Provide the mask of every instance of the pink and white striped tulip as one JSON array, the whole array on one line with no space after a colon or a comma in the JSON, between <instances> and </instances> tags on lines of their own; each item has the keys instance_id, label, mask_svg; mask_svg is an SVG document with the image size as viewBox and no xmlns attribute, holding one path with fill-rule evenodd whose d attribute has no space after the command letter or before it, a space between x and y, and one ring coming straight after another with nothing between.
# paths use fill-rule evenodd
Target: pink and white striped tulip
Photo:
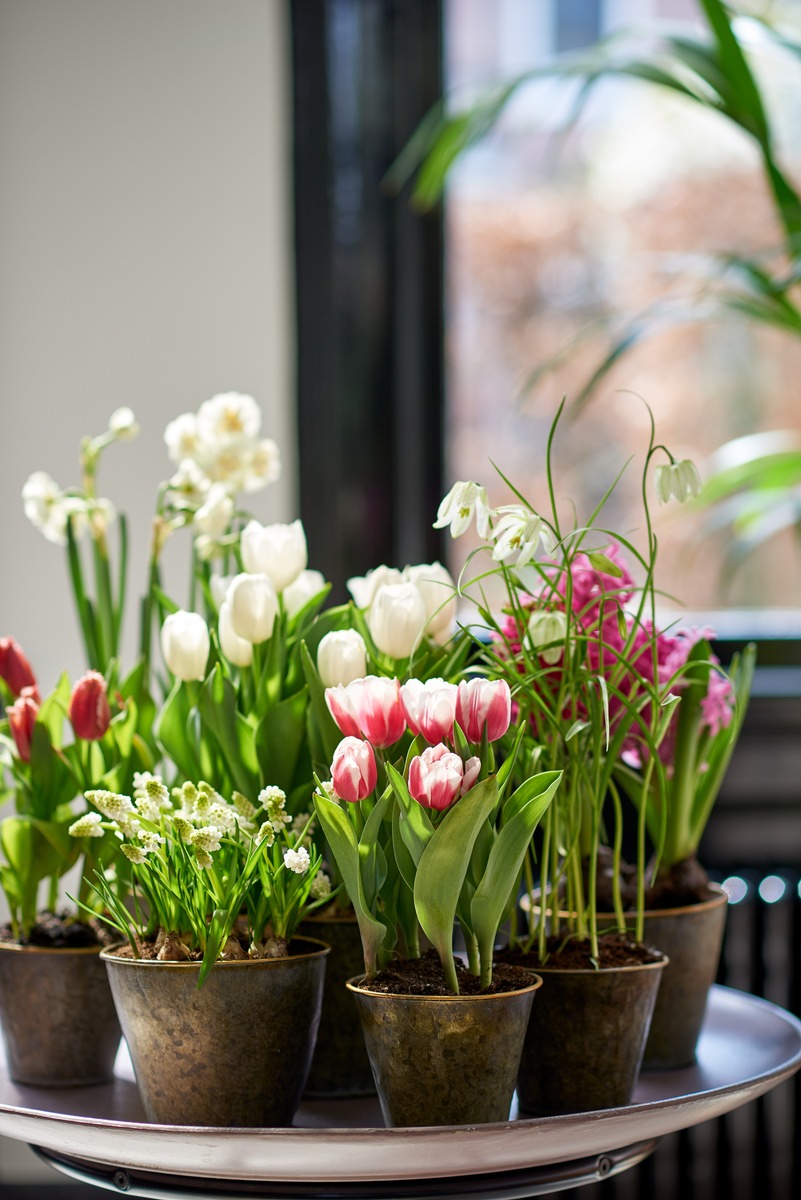
<instances>
[{"instance_id":1,"label":"pink and white striped tulip","mask_svg":"<svg viewBox=\"0 0 801 1200\"><path fill-rule=\"evenodd\" d=\"M374 791L377 781L377 767L372 746L360 738L350 736L343 739L335 750L331 769L334 794L340 799L350 802L362 801Z\"/></svg>"},{"instance_id":2,"label":"pink and white striped tulip","mask_svg":"<svg viewBox=\"0 0 801 1200\"><path fill-rule=\"evenodd\" d=\"M346 736L358 737L363 736L376 747L385 748L395 743L407 728L400 700L400 686L397 678L378 677L370 675L353 681L346 685L326 689L325 696L329 710L340 731Z\"/></svg>"},{"instance_id":3,"label":"pink and white striped tulip","mask_svg":"<svg viewBox=\"0 0 801 1200\"><path fill-rule=\"evenodd\" d=\"M447 809L457 799L471 789L479 775L481 764L478 758L474 757L463 763L459 755L451 751L443 744L428 748L411 760L409 770L408 785L411 796L423 806L440 811Z\"/></svg>"},{"instance_id":4,"label":"pink and white striped tulip","mask_svg":"<svg viewBox=\"0 0 801 1200\"><path fill-rule=\"evenodd\" d=\"M414 678L400 687L401 704L409 727L414 735L422 734L428 742L433 744L452 739L458 690L456 685L437 678L423 682Z\"/></svg>"},{"instance_id":5,"label":"pink and white striped tulip","mask_svg":"<svg viewBox=\"0 0 801 1200\"><path fill-rule=\"evenodd\" d=\"M511 722L511 694L509 686L504 680L488 680L481 677L459 682L456 709L456 720L469 742L476 743L481 741L486 727L488 741L494 742L505 734Z\"/></svg>"}]
</instances>

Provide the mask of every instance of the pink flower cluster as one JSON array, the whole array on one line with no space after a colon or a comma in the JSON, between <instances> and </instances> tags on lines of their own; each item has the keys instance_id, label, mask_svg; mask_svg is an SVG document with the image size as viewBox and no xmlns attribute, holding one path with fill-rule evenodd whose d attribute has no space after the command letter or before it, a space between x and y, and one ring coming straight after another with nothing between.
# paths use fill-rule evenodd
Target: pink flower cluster
<instances>
[{"instance_id":1,"label":"pink flower cluster","mask_svg":"<svg viewBox=\"0 0 801 1200\"><path fill-rule=\"evenodd\" d=\"M408 783L411 796L426 807L442 811L470 789L478 779L482 763L476 755L465 760L453 749L454 725L458 725L468 742L475 745L485 738L493 743L507 732L511 718L511 695L508 683L477 678L454 684L436 678L423 682L414 678L401 686L397 679L369 676L325 691L327 706L344 738L335 751L331 769L334 794L340 799L357 803L373 793L379 777L374 750L390 748L408 731L432 743L409 764Z\"/></svg>"},{"instance_id":2,"label":"pink flower cluster","mask_svg":"<svg viewBox=\"0 0 801 1200\"><path fill-rule=\"evenodd\" d=\"M639 622L624 608L633 595L635 584L618 545L613 542L603 553L621 572L615 576L594 565L586 555L579 554L570 563L570 572L553 570L554 588L541 599L532 596L524 602L531 614L543 608L565 612L569 590L574 623L578 626L590 673L604 676L625 698L637 692L639 682L659 686L661 693L680 692L683 685L681 674L693 646L700 640L715 635L710 629L679 629L668 632L655 630L650 621ZM730 681L716 670L710 673L707 693L701 705L703 723L713 736L731 723L735 698ZM506 654L519 656L525 631L512 616L508 618L501 629ZM633 726L623 751L632 763L642 760L643 741ZM543 660L550 693L557 694L563 664L549 665ZM622 698L609 694L610 724L620 719L626 708ZM662 744L661 754L667 761L671 759L675 730L671 730ZM580 697L573 697L577 715L586 715L586 708ZM649 714L646 710L642 715L647 723Z\"/></svg>"}]
</instances>

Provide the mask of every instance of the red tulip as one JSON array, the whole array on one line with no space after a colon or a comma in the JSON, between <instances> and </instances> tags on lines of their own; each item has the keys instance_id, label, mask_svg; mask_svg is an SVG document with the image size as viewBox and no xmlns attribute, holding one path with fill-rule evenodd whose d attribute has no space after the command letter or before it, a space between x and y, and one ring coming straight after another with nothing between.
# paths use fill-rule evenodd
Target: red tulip
<instances>
[{"instance_id":1,"label":"red tulip","mask_svg":"<svg viewBox=\"0 0 801 1200\"><path fill-rule=\"evenodd\" d=\"M27 687L22 689L20 696L7 711L10 728L15 741L20 758L26 762L30 761L33 730L36 717L39 710L39 704L33 687Z\"/></svg>"},{"instance_id":2,"label":"red tulip","mask_svg":"<svg viewBox=\"0 0 801 1200\"><path fill-rule=\"evenodd\" d=\"M89 741L97 740L103 737L110 723L111 712L107 696L107 689L105 680L99 672L89 671L74 687L71 699L69 714L75 733L79 738Z\"/></svg>"},{"instance_id":3,"label":"red tulip","mask_svg":"<svg viewBox=\"0 0 801 1200\"><path fill-rule=\"evenodd\" d=\"M508 730L511 720L511 694L509 686L505 681L474 678L459 683L456 710L456 720L469 742L480 743L486 727L488 741L492 742L500 738Z\"/></svg>"},{"instance_id":4,"label":"red tulip","mask_svg":"<svg viewBox=\"0 0 801 1200\"><path fill-rule=\"evenodd\" d=\"M406 722L401 705L399 681L395 678L368 676L345 685L326 689L325 698L330 712L341 732L346 736L356 737L363 734L375 747L384 748L395 743L406 730Z\"/></svg>"},{"instance_id":5,"label":"red tulip","mask_svg":"<svg viewBox=\"0 0 801 1200\"><path fill-rule=\"evenodd\" d=\"M22 649L13 638L0 638L0 676L6 683L14 696L19 697L25 688L32 689L38 702L39 696L37 683L29 663Z\"/></svg>"},{"instance_id":6,"label":"red tulip","mask_svg":"<svg viewBox=\"0 0 801 1200\"><path fill-rule=\"evenodd\" d=\"M351 802L357 802L369 796L375 790L377 779L377 768L373 749L370 743L355 737L346 737L338 746L334 754L332 765L332 780L334 792L338 798Z\"/></svg>"}]
</instances>

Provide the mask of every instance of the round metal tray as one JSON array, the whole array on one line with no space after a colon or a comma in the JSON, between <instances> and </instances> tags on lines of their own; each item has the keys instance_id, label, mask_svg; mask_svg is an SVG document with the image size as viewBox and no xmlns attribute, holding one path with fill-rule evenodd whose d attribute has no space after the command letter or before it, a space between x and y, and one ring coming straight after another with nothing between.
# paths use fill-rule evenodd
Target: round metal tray
<instances>
[{"instance_id":1,"label":"round metal tray","mask_svg":"<svg viewBox=\"0 0 801 1200\"><path fill-rule=\"evenodd\" d=\"M801 1066L801 1022L772 1003L717 986L712 991L695 1067L643 1074L629 1106L583 1114L534 1119L512 1118L508 1122L470 1127L383 1128L377 1103L371 1100L306 1102L291 1129L230 1129L152 1125L145 1120L128 1058L121 1053L114 1082L103 1086L57 1090L37 1089L12 1083L0 1066L0 1134L35 1144L58 1166L96 1184L146 1196L188 1194L184 1187L195 1180L194 1192L254 1195L253 1182L272 1185L260 1189L258 1195L314 1196L316 1184L326 1196L405 1195L421 1197L448 1194L435 1181L493 1176L483 1191L452 1186L460 1194L522 1196L535 1194L536 1179L530 1178L529 1190L514 1190L514 1172L540 1172L543 1192L630 1166L648 1153L659 1137L725 1113L769 1091ZM404 1189L364 1189L368 1181L404 1182ZM570 1179L559 1184L553 1164L569 1164ZM425 1186L405 1187L412 1181L427 1181Z\"/></svg>"}]
</instances>

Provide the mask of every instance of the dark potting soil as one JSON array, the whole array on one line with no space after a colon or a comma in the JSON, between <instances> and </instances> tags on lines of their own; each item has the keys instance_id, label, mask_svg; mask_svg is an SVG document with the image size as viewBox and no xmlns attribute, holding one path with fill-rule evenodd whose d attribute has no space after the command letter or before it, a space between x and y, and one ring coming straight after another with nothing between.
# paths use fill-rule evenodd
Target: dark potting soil
<instances>
[{"instance_id":1,"label":"dark potting soil","mask_svg":"<svg viewBox=\"0 0 801 1200\"><path fill-rule=\"evenodd\" d=\"M663 957L659 951L643 944L631 942L620 934L602 934L599 938L599 955L597 960L592 959L590 939L581 940L552 937L547 938L548 960L543 964L536 949L524 954L517 951L502 951L497 955L503 962L536 971L544 966L568 970L626 967L661 961Z\"/></svg>"},{"instance_id":2,"label":"dark potting soil","mask_svg":"<svg viewBox=\"0 0 801 1200\"><path fill-rule=\"evenodd\" d=\"M46 911L39 914L28 938L18 942L8 922L0 926L0 942L54 949L73 949L97 946L108 946L116 939L116 935L100 921L93 919L85 923L66 913L57 914Z\"/></svg>"},{"instance_id":3,"label":"dark potting soil","mask_svg":"<svg viewBox=\"0 0 801 1200\"><path fill-rule=\"evenodd\" d=\"M437 996L453 996L452 992L446 983L438 953L432 949L425 952L420 958L393 960L374 977L364 984L370 990L396 995ZM479 977L470 973L465 965L457 959L455 963L460 995L490 995L519 990L530 985L523 963L513 965L502 963L494 963L492 984L482 989Z\"/></svg>"},{"instance_id":4,"label":"dark potting soil","mask_svg":"<svg viewBox=\"0 0 801 1200\"><path fill-rule=\"evenodd\" d=\"M659 874L653 885L645 888L644 907L646 911L667 909L702 903L713 898L717 894L711 889L708 875L695 857L691 856ZM596 876L596 904L599 912L614 912L614 870L613 855L610 847L600 846L598 854ZM634 911L637 903L636 869L631 865L621 860L619 878L619 888L624 911ZM582 865L585 896L589 888L589 864L585 861ZM646 879L651 875L651 863L646 869Z\"/></svg>"}]
</instances>

